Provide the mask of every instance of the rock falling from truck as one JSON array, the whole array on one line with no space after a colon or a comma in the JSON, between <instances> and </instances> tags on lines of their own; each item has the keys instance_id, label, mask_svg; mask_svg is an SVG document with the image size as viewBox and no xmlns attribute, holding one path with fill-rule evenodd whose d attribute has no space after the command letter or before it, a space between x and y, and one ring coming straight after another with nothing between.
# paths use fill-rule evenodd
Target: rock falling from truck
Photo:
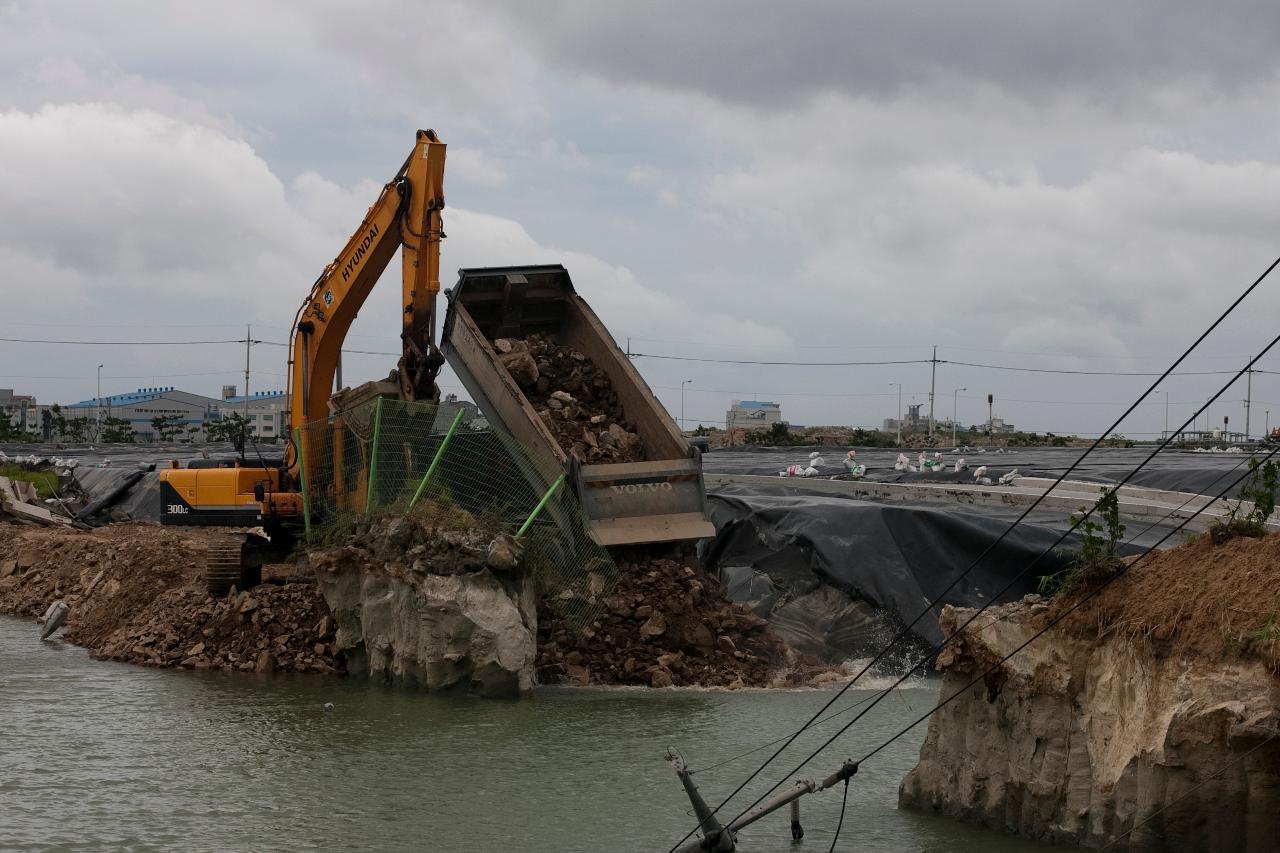
<instances>
[{"instance_id":1,"label":"rock falling from truck","mask_svg":"<svg viewBox=\"0 0 1280 853\"><path fill-rule=\"evenodd\" d=\"M626 418L608 375L581 352L561 344L551 335L535 333L522 340L506 338L493 342L499 359L517 383L562 450L588 464L632 463L646 460L644 448L635 428Z\"/></svg>"}]
</instances>

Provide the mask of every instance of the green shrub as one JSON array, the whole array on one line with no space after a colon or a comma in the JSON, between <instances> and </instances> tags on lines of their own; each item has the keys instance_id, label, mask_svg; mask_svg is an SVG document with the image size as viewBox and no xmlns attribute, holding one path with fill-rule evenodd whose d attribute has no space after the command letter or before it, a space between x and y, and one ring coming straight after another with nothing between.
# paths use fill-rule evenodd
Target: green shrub
<instances>
[{"instance_id":1,"label":"green shrub","mask_svg":"<svg viewBox=\"0 0 1280 853\"><path fill-rule=\"evenodd\" d=\"M1216 520L1210 527L1209 533L1214 542L1222 543L1236 536L1259 538L1266 534L1265 524L1275 510L1277 489L1280 485L1280 468L1272 459L1261 465L1256 459L1249 459L1250 473L1243 486L1239 497L1225 518ZM1252 509L1247 513L1243 513L1245 500L1252 502Z\"/></svg>"},{"instance_id":2,"label":"green shrub","mask_svg":"<svg viewBox=\"0 0 1280 853\"><path fill-rule=\"evenodd\" d=\"M1067 569L1042 577L1039 583L1039 591L1046 596L1066 592L1083 583L1109 576L1123 565L1116 550L1126 528L1120 521L1117 490L1104 488L1102 496L1096 503L1092 514L1083 506L1070 518L1082 535L1081 548L1073 554Z\"/></svg>"}]
</instances>

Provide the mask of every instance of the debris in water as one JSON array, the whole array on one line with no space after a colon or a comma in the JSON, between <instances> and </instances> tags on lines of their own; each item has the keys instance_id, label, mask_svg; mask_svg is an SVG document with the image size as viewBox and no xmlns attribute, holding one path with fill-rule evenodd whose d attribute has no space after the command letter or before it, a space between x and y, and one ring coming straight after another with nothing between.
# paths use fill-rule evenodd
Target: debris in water
<instances>
[{"instance_id":1,"label":"debris in water","mask_svg":"<svg viewBox=\"0 0 1280 853\"><path fill-rule=\"evenodd\" d=\"M45 625L41 636L42 640L47 639L65 624L69 608L65 601L55 600L50 606L40 621Z\"/></svg>"}]
</instances>

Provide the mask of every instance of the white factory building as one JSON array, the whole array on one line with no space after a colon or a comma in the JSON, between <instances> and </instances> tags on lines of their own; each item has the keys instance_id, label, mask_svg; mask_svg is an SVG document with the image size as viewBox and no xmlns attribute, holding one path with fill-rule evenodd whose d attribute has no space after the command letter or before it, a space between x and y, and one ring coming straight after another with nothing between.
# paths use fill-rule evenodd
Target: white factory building
<instances>
[{"instance_id":1,"label":"white factory building","mask_svg":"<svg viewBox=\"0 0 1280 853\"><path fill-rule=\"evenodd\" d=\"M247 398L236 395L236 386L224 386L221 399L179 390L171 386L140 388L132 392L83 401L61 407L67 418L86 417L91 421L112 418L127 421L137 441L155 440L153 421L156 417L171 418L179 430L177 437L181 440L205 440L205 427L208 422L224 418L234 412L248 420L251 434L264 438L273 438L287 432L283 419L285 395L283 391L255 392Z\"/></svg>"},{"instance_id":2,"label":"white factory building","mask_svg":"<svg viewBox=\"0 0 1280 853\"><path fill-rule=\"evenodd\" d=\"M767 429L773 424L782 421L780 404L774 402L749 400L734 400L726 414L726 430L740 428L750 431L761 429Z\"/></svg>"}]
</instances>

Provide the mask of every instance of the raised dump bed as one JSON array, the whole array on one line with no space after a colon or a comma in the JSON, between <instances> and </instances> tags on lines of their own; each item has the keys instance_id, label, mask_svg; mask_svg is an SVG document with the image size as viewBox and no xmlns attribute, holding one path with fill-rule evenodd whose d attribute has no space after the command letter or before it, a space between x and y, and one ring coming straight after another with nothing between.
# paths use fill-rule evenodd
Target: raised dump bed
<instances>
[{"instance_id":1,"label":"raised dump bed","mask_svg":"<svg viewBox=\"0 0 1280 853\"><path fill-rule=\"evenodd\" d=\"M597 541L606 546L688 540L712 536L715 530L708 518L700 455L687 441L587 303L576 293L567 270L561 265L462 269L456 287L446 291L449 303L441 345L446 358L486 417L499 423L526 448L537 470L525 473L545 488L564 473L577 493ZM537 333L552 334L559 344L573 348L591 360L609 378L624 415L638 434L646 461L617 464L585 464L562 449L525 394L501 362L492 342L503 338L524 339Z\"/></svg>"}]
</instances>

